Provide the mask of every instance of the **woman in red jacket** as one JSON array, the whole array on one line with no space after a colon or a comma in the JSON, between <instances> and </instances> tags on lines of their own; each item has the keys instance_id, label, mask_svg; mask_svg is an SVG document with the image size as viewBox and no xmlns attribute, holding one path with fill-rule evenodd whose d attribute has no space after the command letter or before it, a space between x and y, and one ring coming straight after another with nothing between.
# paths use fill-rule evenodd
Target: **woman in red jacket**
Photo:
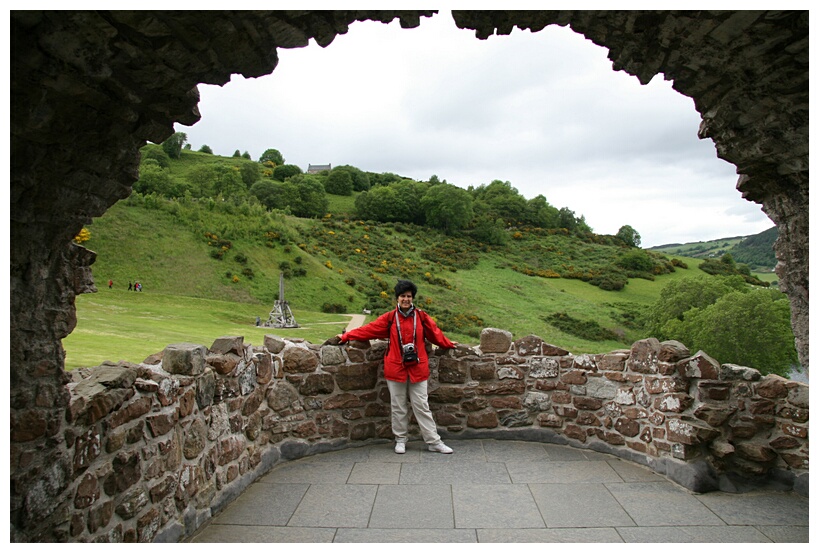
<instances>
[{"instance_id":1,"label":"woman in red jacket","mask_svg":"<svg viewBox=\"0 0 819 553\"><path fill-rule=\"evenodd\" d=\"M368 324L337 336L342 343L353 340L390 339L384 362L384 372L391 398L392 429L396 439L395 452L399 454L405 453L409 424L409 404L419 425L422 436L430 451L449 454L454 451L442 442L428 405L427 382L430 373L427 353L424 345L427 340L439 347L449 349L457 347L457 343L449 340L426 313L414 307L413 301L417 291L416 285L409 280L399 280L395 287L397 307Z\"/></svg>"}]
</instances>

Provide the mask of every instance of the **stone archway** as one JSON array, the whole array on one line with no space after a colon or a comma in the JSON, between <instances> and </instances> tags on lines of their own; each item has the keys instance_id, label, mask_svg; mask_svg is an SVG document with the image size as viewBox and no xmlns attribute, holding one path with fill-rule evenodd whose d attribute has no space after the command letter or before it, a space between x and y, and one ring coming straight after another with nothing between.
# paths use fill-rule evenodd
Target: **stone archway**
<instances>
[{"instance_id":1,"label":"stone archway","mask_svg":"<svg viewBox=\"0 0 819 553\"><path fill-rule=\"evenodd\" d=\"M431 11L69 12L12 11L11 16L11 249L10 292L11 520L13 541L64 540L71 500L63 492L72 473L73 439L62 432L67 397L61 340L75 327L75 295L93 288L90 269L94 254L70 242L83 225L129 194L137 175L140 148L147 141L160 142L172 134L175 121L189 126L199 120L197 84L225 84L235 72L250 78L268 74L276 68L278 48L304 47L311 37L324 47L358 20L400 21L403 27L416 27ZM628 72L644 83L660 72L674 83L674 89L692 98L703 119L699 135L713 139L720 157L738 167L738 188L746 199L759 203L779 228L777 273L791 303L793 327L802 364L808 367L808 12L454 11L456 25L475 30L478 38L510 32L515 26L535 32L551 24L566 25L609 50L614 69Z\"/></svg>"}]
</instances>

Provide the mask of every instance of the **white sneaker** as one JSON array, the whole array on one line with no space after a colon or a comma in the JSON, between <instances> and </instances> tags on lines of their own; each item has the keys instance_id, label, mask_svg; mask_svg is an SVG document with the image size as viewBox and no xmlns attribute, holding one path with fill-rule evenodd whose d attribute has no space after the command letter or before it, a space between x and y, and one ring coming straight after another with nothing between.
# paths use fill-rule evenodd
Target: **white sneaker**
<instances>
[{"instance_id":1,"label":"white sneaker","mask_svg":"<svg viewBox=\"0 0 819 553\"><path fill-rule=\"evenodd\" d=\"M453 453L453 449L447 446L442 442L428 446L429 451L441 453L445 454L449 454Z\"/></svg>"},{"instance_id":2,"label":"white sneaker","mask_svg":"<svg viewBox=\"0 0 819 553\"><path fill-rule=\"evenodd\" d=\"M395 450L394 448L396 454L404 454L406 451L406 444L403 442L396 442L395 446Z\"/></svg>"}]
</instances>

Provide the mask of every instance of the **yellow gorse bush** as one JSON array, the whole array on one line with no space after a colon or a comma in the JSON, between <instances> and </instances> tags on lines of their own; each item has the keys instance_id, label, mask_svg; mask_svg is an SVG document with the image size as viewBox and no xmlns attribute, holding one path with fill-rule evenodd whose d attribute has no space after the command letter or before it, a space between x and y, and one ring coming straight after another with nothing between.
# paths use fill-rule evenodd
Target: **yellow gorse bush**
<instances>
[{"instance_id":1,"label":"yellow gorse bush","mask_svg":"<svg viewBox=\"0 0 819 553\"><path fill-rule=\"evenodd\" d=\"M82 228L80 232L74 237L74 242L80 244L89 240L91 236L90 231L86 228Z\"/></svg>"}]
</instances>

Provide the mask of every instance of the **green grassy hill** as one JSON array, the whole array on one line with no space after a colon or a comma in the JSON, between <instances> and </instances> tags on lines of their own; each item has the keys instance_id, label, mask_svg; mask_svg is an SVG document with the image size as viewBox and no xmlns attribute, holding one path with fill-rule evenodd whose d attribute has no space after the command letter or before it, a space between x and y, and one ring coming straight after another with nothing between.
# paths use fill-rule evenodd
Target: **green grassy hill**
<instances>
[{"instance_id":1,"label":"green grassy hill","mask_svg":"<svg viewBox=\"0 0 819 553\"><path fill-rule=\"evenodd\" d=\"M532 334L575 353L599 353L624 348L643 337L637 322L641 310L656 300L667 281L701 274L698 259L655 252L626 248L604 236L579 237L559 229L516 228L508 230L504 246L488 246L465 236L450 236L429 228L399 223L382 224L351 219L356 196L329 196L329 214L321 219L300 219L250 203L187 196L176 200L134 193L87 226L91 236L83 245L98 253L92 268L99 293L77 297L78 327L64 342L67 368L115 360L140 361L171 343L190 340L207 345L218 336L238 333L257 345L266 332L319 343L343 329L348 319L340 314L372 310L370 319L392 307L395 280L408 277L420 287L416 305L429 312L452 340L477 345L483 327L507 329L517 338ZM255 327L257 316L264 322L278 297L279 274L286 274L285 295L301 327L287 330ZM170 167L176 180L206 164L233 161L206 154L187 152ZM620 291L608 290L599 280L615 271L626 284ZM635 256L638 262L650 264L638 270L623 269L623 262ZM143 292L128 292L128 284L140 281Z\"/></svg>"},{"instance_id":2,"label":"green grassy hill","mask_svg":"<svg viewBox=\"0 0 819 553\"><path fill-rule=\"evenodd\" d=\"M746 264L753 270L763 273L771 273L777 262L774 252L773 245L778 235L777 227L773 227L756 235L725 238L714 240L680 244L671 244L654 247L649 250L675 256L681 255L698 259L718 258L727 253L731 254L736 262Z\"/></svg>"},{"instance_id":3,"label":"green grassy hill","mask_svg":"<svg viewBox=\"0 0 819 553\"><path fill-rule=\"evenodd\" d=\"M610 247L585 244L559 236L552 240L537 235L496 249L475 247L468 239L455 239L424 228L399 224L375 225L360 221L309 220L265 215L254 237L250 224L236 223L258 219L259 215L232 214L196 206L210 216L194 217L178 204L164 203L160 209L134 197L119 203L87 227L92 236L84 245L98 254L93 270L99 293L78 297L78 329L66 339L67 366L97 363L106 359L139 361L172 342L201 340L204 344L222 334L254 335L257 344L265 332L305 338L317 344L342 329L347 319L336 313L359 313L367 307L376 315L391 307L393 285L398 278L410 278L419 285L418 305L431 313L454 341L478 344L480 328L493 327L509 330L518 338L532 333L576 353L608 351L625 347L641 337L632 323L637 312L656 299L665 281L699 273L695 260L680 258L691 266L650 280L632 278L622 291L605 291L579 279L532 277L511 268L533 256L532 247L551 248L572 263L601 263L597 258L614 255ZM314 321L311 329L256 329L255 317L265 320L277 297L279 276L284 265L293 273L285 282L285 295L299 322ZM548 319L558 312L567 315L570 322L593 322L610 332L586 337ZM128 350L106 345L106 335L133 324L119 339L142 347L136 357L127 357ZM224 236L232 236L230 247L217 257ZM139 281L143 292L127 292L129 282ZM76 357L89 348L101 358ZM94 324L107 330L88 331ZM112 291L107 288L109 278L115 283Z\"/></svg>"}]
</instances>

